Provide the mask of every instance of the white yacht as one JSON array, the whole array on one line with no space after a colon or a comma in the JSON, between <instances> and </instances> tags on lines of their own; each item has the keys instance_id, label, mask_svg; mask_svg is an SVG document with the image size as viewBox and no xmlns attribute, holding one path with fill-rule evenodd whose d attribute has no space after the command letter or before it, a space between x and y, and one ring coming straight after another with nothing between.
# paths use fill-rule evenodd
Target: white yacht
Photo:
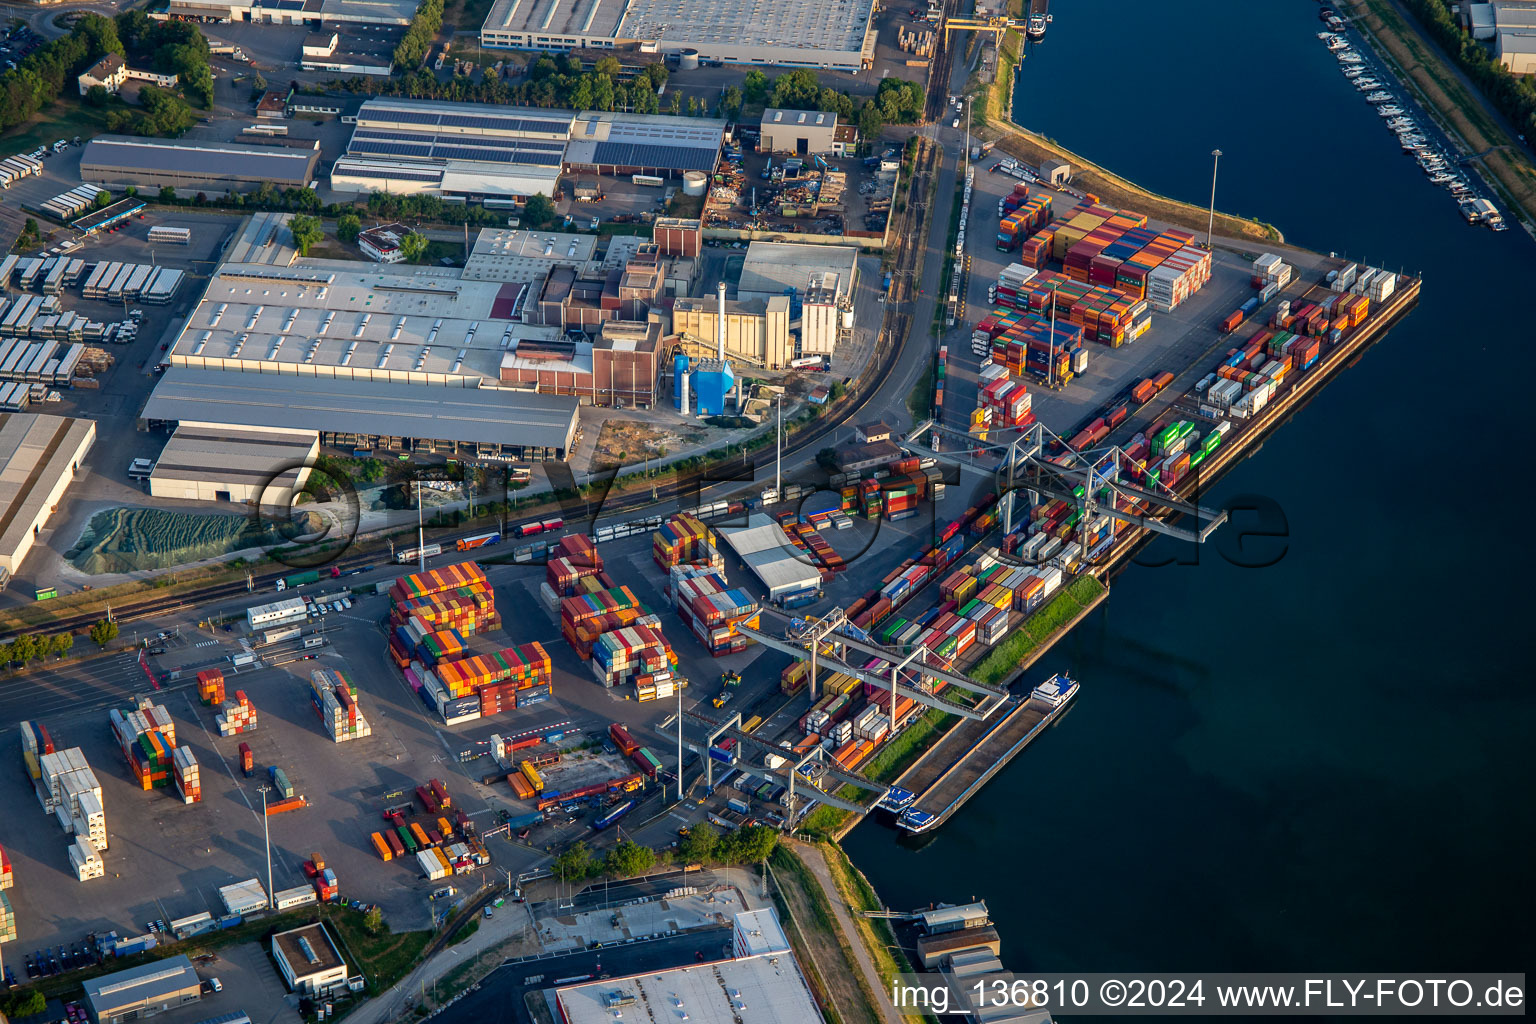
<instances>
[{"instance_id":1,"label":"white yacht","mask_svg":"<svg viewBox=\"0 0 1536 1024\"><path fill-rule=\"evenodd\" d=\"M1381 104L1389 102L1394 98L1391 92L1382 90L1378 90L1369 93L1366 97L1367 102L1373 104Z\"/></svg>"},{"instance_id":2,"label":"white yacht","mask_svg":"<svg viewBox=\"0 0 1536 1024\"><path fill-rule=\"evenodd\" d=\"M1065 674L1058 674L1036 687L1031 693L1031 698L1046 704L1053 709L1060 709L1072 700L1079 688L1080 684Z\"/></svg>"},{"instance_id":3,"label":"white yacht","mask_svg":"<svg viewBox=\"0 0 1536 1024\"><path fill-rule=\"evenodd\" d=\"M1379 116L1386 117L1396 116L1403 113L1402 109L1395 106L1389 105L1378 108Z\"/></svg>"}]
</instances>

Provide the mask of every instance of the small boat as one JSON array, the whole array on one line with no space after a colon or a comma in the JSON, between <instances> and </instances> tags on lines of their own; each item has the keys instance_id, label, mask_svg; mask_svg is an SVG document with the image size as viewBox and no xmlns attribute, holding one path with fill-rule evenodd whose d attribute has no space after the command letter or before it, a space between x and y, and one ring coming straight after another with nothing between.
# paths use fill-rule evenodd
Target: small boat
<instances>
[{"instance_id":1,"label":"small boat","mask_svg":"<svg viewBox=\"0 0 1536 1024\"><path fill-rule=\"evenodd\" d=\"M1031 698L1046 704L1053 709L1060 709L1072 700L1080 688L1080 684L1065 674L1058 674L1031 690Z\"/></svg>"},{"instance_id":2,"label":"small boat","mask_svg":"<svg viewBox=\"0 0 1536 1024\"><path fill-rule=\"evenodd\" d=\"M1443 184L1454 179L1455 176L1443 171L1434 173L1430 178L1431 183L1436 184Z\"/></svg>"},{"instance_id":3,"label":"small boat","mask_svg":"<svg viewBox=\"0 0 1536 1024\"><path fill-rule=\"evenodd\" d=\"M1367 102L1373 104L1382 104L1394 100L1392 93L1383 90L1379 90L1370 93L1365 97Z\"/></svg>"},{"instance_id":4,"label":"small boat","mask_svg":"<svg viewBox=\"0 0 1536 1024\"><path fill-rule=\"evenodd\" d=\"M1337 53L1337 58L1341 63L1350 64L1363 64L1365 58L1358 53L1351 50L1342 50Z\"/></svg>"},{"instance_id":5,"label":"small boat","mask_svg":"<svg viewBox=\"0 0 1536 1024\"><path fill-rule=\"evenodd\" d=\"M1348 41L1342 37L1335 35L1327 41L1327 48L1331 51L1338 51L1350 48L1350 45Z\"/></svg>"},{"instance_id":6,"label":"small boat","mask_svg":"<svg viewBox=\"0 0 1536 1024\"><path fill-rule=\"evenodd\" d=\"M1026 25L1026 37L1031 40L1036 41L1043 39L1048 25L1054 18L1049 14L1031 14L1028 19Z\"/></svg>"},{"instance_id":7,"label":"small boat","mask_svg":"<svg viewBox=\"0 0 1536 1024\"><path fill-rule=\"evenodd\" d=\"M1344 70L1344 74L1346 78L1355 79L1365 74L1365 70L1362 68L1355 68L1351 67Z\"/></svg>"},{"instance_id":8,"label":"small boat","mask_svg":"<svg viewBox=\"0 0 1536 1024\"><path fill-rule=\"evenodd\" d=\"M1381 84L1378 80L1367 76L1356 79L1353 82L1356 88L1362 91L1374 90L1380 88Z\"/></svg>"},{"instance_id":9,"label":"small boat","mask_svg":"<svg viewBox=\"0 0 1536 1024\"><path fill-rule=\"evenodd\" d=\"M1402 109L1394 106L1385 106L1377 109L1381 117L1387 117L1394 116L1403 113Z\"/></svg>"}]
</instances>

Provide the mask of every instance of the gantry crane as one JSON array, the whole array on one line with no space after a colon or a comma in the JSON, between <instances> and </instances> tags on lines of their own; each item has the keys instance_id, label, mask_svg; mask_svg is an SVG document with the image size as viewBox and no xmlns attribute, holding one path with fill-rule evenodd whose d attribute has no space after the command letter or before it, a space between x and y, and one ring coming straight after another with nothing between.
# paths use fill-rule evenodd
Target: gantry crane
<instances>
[{"instance_id":1,"label":"gantry crane","mask_svg":"<svg viewBox=\"0 0 1536 1024\"><path fill-rule=\"evenodd\" d=\"M1154 491L1114 479L1119 468L1131 460L1117 444L1079 451L1042 424L1032 424L1008 442L986 442L929 420L916 426L904 443L913 451L956 464L976 464L971 457L920 444L921 437L951 435L961 438L967 451L980 447L996 453L1000 463L994 469L1002 494L1004 533L1012 532L1016 492L1027 491L1032 504L1037 493L1070 502L1082 512L1080 521L1085 522L1101 514L1170 537L1201 544L1229 518L1226 510L1212 509L1185 501L1159 482ZM1167 511L1148 515L1116 508L1115 498L1121 496ZM1163 515L1183 515L1193 519L1193 528L1186 528L1164 521ZM1063 453L1047 457L1045 453L1048 439L1060 442ZM1088 561L1087 532L1083 531L1081 558ZM1107 487L1111 500L1101 503L1097 494Z\"/></svg>"},{"instance_id":2,"label":"gantry crane","mask_svg":"<svg viewBox=\"0 0 1536 1024\"><path fill-rule=\"evenodd\" d=\"M998 35L1006 31L1015 29L1024 30L1028 27L1028 19L997 16L981 18L971 17L951 17L946 18L944 22L944 41L947 46L949 33L953 30L982 32L993 34L995 43Z\"/></svg>"}]
</instances>

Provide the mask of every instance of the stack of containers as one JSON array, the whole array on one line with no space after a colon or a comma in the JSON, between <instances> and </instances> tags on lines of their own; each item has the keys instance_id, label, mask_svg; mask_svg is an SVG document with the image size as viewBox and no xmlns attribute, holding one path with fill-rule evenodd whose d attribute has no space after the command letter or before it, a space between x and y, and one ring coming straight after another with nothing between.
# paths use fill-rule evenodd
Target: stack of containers
<instances>
[{"instance_id":1,"label":"stack of containers","mask_svg":"<svg viewBox=\"0 0 1536 1024\"><path fill-rule=\"evenodd\" d=\"M223 703L225 699L225 683L222 671L218 669L200 670L197 675L197 684L199 699L206 706L211 706Z\"/></svg>"},{"instance_id":2,"label":"stack of containers","mask_svg":"<svg viewBox=\"0 0 1536 1024\"><path fill-rule=\"evenodd\" d=\"M941 345L935 359L935 376L933 405L935 417L942 419L943 404L947 374L948 349L947 345Z\"/></svg>"},{"instance_id":3,"label":"stack of containers","mask_svg":"<svg viewBox=\"0 0 1536 1024\"><path fill-rule=\"evenodd\" d=\"M76 877L81 881L103 877L104 873L104 864L98 852L83 838L77 837L69 849L69 858Z\"/></svg>"},{"instance_id":4,"label":"stack of containers","mask_svg":"<svg viewBox=\"0 0 1536 1024\"><path fill-rule=\"evenodd\" d=\"M398 578L388 593L396 607L408 601L436 594L487 585L483 569L475 562L464 562Z\"/></svg>"},{"instance_id":5,"label":"stack of containers","mask_svg":"<svg viewBox=\"0 0 1536 1024\"><path fill-rule=\"evenodd\" d=\"M1170 312L1200 290L1211 278L1212 261L1210 251L1187 245L1169 256L1154 270L1147 275L1146 298L1155 309L1165 313Z\"/></svg>"},{"instance_id":6,"label":"stack of containers","mask_svg":"<svg viewBox=\"0 0 1536 1024\"><path fill-rule=\"evenodd\" d=\"M2 847L0 847L0 890L11 888L14 884L14 880L12 866L7 855Z\"/></svg>"},{"instance_id":7,"label":"stack of containers","mask_svg":"<svg viewBox=\"0 0 1536 1024\"><path fill-rule=\"evenodd\" d=\"M512 690L518 691L550 683L552 671L549 656L540 643L530 642L489 654L472 656L438 663L432 671L451 697L462 698L476 694L484 687L494 684L512 683Z\"/></svg>"},{"instance_id":8,"label":"stack of containers","mask_svg":"<svg viewBox=\"0 0 1536 1024\"><path fill-rule=\"evenodd\" d=\"M561 633L584 661L591 657L593 642L606 632L629 625L646 614L635 595L627 587L622 586L565 599L561 602Z\"/></svg>"},{"instance_id":9,"label":"stack of containers","mask_svg":"<svg viewBox=\"0 0 1536 1024\"><path fill-rule=\"evenodd\" d=\"M677 656L658 628L640 625L635 625L608 632L599 637L592 647L592 671L597 680L606 687L625 684L641 676L659 677L664 675L669 679L677 664Z\"/></svg>"},{"instance_id":10,"label":"stack of containers","mask_svg":"<svg viewBox=\"0 0 1536 1024\"><path fill-rule=\"evenodd\" d=\"M331 738L338 743L371 735L371 727L357 705L357 687L340 671L328 669L316 669L311 672L311 702Z\"/></svg>"},{"instance_id":11,"label":"stack of containers","mask_svg":"<svg viewBox=\"0 0 1536 1024\"><path fill-rule=\"evenodd\" d=\"M173 761L175 784L185 804L198 803L201 798L199 765L190 749L185 747L179 747L174 750Z\"/></svg>"},{"instance_id":12,"label":"stack of containers","mask_svg":"<svg viewBox=\"0 0 1536 1024\"><path fill-rule=\"evenodd\" d=\"M407 636L419 633L414 650L418 657L431 668L440 662L453 660L463 655L465 650L464 640L457 630L450 628L421 632L423 627L419 620L413 617L407 624Z\"/></svg>"},{"instance_id":13,"label":"stack of containers","mask_svg":"<svg viewBox=\"0 0 1536 1024\"><path fill-rule=\"evenodd\" d=\"M1022 382L1004 378L999 378L984 386L979 393L981 407L991 410L990 424L994 426L1007 427L1026 426L1033 421L1031 394Z\"/></svg>"},{"instance_id":14,"label":"stack of containers","mask_svg":"<svg viewBox=\"0 0 1536 1024\"><path fill-rule=\"evenodd\" d=\"M45 727L38 723L22 721L19 727L22 745L23 761L29 775L36 785L40 785L41 776L40 759L42 755L54 753L54 744Z\"/></svg>"},{"instance_id":15,"label":"stack of containers","mask_svg":"<svg viewBox=\"0 0 1536 1024\"><path fill-rule=\"evenodd\" d=\"M17 932L14 911L8 897L4 892L0 892L0 942L13 941L17 938Z\"/></svg>"},{"instance_id":16,"label":"stack of containers","mask_svg":"<svg viewBox=\"0 0 1536 1024\"><path fill-rule=\"evenodd\" d=\"M660 568L666 571L679 564L714 564L718 557L716 536L700 519L688 514L678 514L669 518L653 533L653 559Z\"/></svg>"},{"instance_id":17,"label":"stack of containers","mask_svg":"<svg viewBox=\"0 0 1536 1024\"><path fill-rule=\"evenodd\" d=\"M750 642L736 630L739 625L755 629L760 621L760 606L745 590L729 589L723 576L713 574L680 581L676 589L676 608L684 622L698 639L717 657L742 651Z\"/></svg>"},{"instance_id":18,"label":"stack of containers","mask_svg":"<svg viewBox=\"0 0 1536 1024\"><path fill-rule=\"evenodd\" d=\"M215 719L221 736L226 737L255 731L258 724L258 718L256 710L243 690L236 690L234 701L226 701Z\"/></svg>"},{"instance_id":19,"label":"stack of containers","mask_svg":"<svg viewBox=\"0 0 1536 1024\"><path fill-rule=\"evenodd\" d=\"M319 899L323 902L330 902L336 899L339 893L339 885L337 877L332 869L327 867L318 869L313 881Z\"/></svg>"},{"instance_id":20,"label":"stack of containers","mask_svg":"<svg viewBox=\"0 0 1536 1024\"><path fill-rule=\"evenodd\" d=\"M171 782L171 765L175 743L174 725L168 713L163 707L144 703L140 708L125 714L114 709L108 714L111 726L134 778L143 790L165 786Z\"/></svg>"}]
</instances>

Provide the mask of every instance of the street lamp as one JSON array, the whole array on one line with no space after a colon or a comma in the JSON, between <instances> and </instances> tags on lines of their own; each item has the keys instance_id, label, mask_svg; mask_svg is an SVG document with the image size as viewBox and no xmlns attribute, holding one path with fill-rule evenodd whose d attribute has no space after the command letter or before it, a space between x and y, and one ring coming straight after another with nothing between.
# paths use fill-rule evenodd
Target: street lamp
<instances>
[{"instance_id":1,"label":"street lamp","mask_svg":"<svg viewBox=\"0 0 1536 1024\"><path fill-rule=\"evenodd\" d=\"M269 909L274 908L274 902L270 843L269 820L267 813L267 795L271 790L270 786L263 784L258 788L262 796L263 808L264 842L265 846L267 870L267 891L269 902Z\"/></svg>"},{"instance_id":2,"label":"street lamp","mask_svg":"<svg viewBox=\"0 0 1536 1024\"><path fill-rule=\"evenodd\" d=\"M1214 221L1214 202L1216 187L1217 172L1222 151L1218 149L1212 150L1213 164L1210 206L1208 223L1207 248L1211 249Z\"/></svg>"}]
</instances>

